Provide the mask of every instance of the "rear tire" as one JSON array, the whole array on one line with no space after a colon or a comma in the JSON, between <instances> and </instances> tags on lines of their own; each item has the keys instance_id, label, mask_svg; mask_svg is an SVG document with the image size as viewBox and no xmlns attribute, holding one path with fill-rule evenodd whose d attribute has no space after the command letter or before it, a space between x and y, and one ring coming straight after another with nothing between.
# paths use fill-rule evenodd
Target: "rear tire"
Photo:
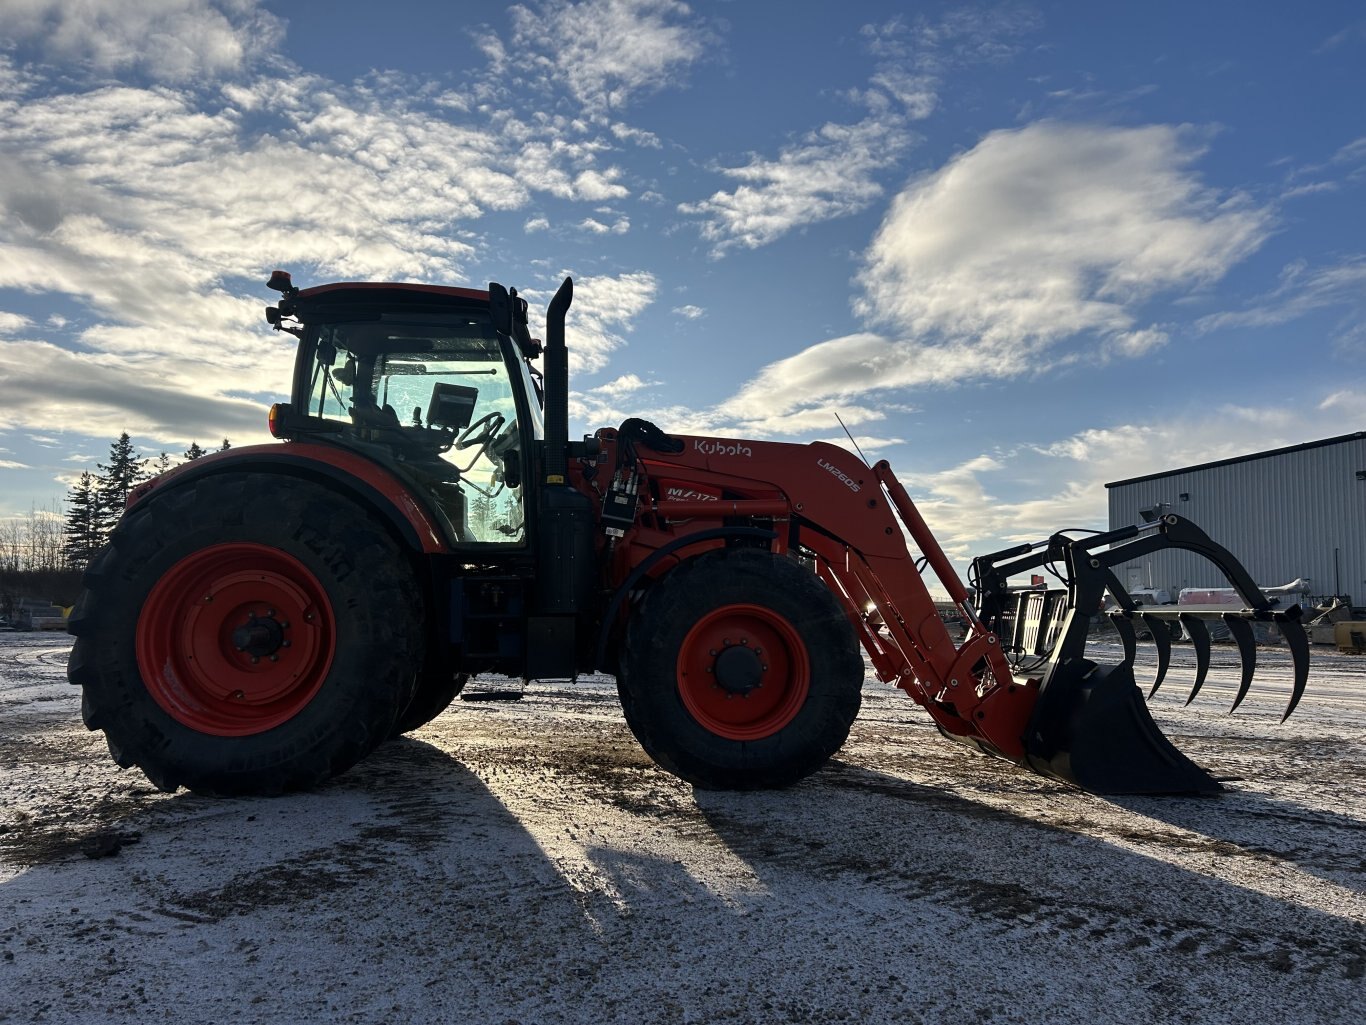
<instances>
[{"instance_id":1,"label":"rear tire","mask_svg":"<svg viewBox=\"0 0 1366 1025\"><path fill-rule=\"evenodd\" d=\"M348 769L388 736L401 710L409 704L423 653L422 602L408 555L377 520L339 494L311 481L264 473L228 473L157 492L121 520L104 552L93 561L69 629L77 636L69 668L70 681L83 688L83 715L88 728L104 730L114 760L123 766L138 765L161 790L189 789L224 794L270 794L311 786Z\"/></svg>"},{"instance_id":2,"label":"rear tire","mask_svg":"<svg viewBox=\"0 0 1366 1025\"><path fill-rule=\"evenodd\" d=\"M430 670L419 677L416 690L407 708L402 712L390 733L392 739L425 725L433 720L448 708L463 690L469 678L469 674Z\"/></svg>"},{"instance_id":3,"label":"rear tire","mask_svg":"<svg viewBox=\"0 0 1366 1025\"><path fill-rule=\"evenodd\" d=\"M864 668L850 622L831 592L817 577L790 559L755 549L728 549L704 554L675 569L653 587L628 623L618 687L627 723L648 754L662 767L699 787L709 789L763 789L789 786L820 768L843 745L860 706Z\"/></svg>"}]
</instances>

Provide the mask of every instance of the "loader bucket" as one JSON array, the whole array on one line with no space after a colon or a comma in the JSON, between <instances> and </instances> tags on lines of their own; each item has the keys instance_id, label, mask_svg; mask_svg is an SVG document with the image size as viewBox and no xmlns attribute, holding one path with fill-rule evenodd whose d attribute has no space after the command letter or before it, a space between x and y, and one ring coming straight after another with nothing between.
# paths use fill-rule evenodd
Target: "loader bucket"
<instances>
[{"instance_id":1,"label":"loader bucket","mask_svg":"<svg viewBox=\"0 0 1366 1025\"><path fill-rule=\"evenodd\" d=\"M1169 742L1152 719L1129 663L1101 667L1085 659L1073 659L1055 669L1036 705L1026 735L1026 764L1035 771L1097 794L1195 794L1220 792L1222 786Z\"/></svg>"}]
</instances>

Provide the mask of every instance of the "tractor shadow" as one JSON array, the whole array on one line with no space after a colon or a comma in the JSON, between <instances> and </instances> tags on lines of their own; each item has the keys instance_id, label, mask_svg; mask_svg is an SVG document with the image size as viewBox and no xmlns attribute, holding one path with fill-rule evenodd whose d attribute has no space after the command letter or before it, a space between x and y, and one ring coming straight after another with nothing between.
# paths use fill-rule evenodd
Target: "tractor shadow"
<instances>
[{"instance_id":1,"label":"tractor shadow","mask_svg":"<svg viewBox=\"0 0 1366 1025\"><path fill-rule=\"evenodd\" d=\"M1245 820L1252 814L1283 816L1291 809L1273 802L1251 801L1234 816L1217 812L1217 800L1146 799L1134 804L1139 816L1166 809L1175 822L1188 821L1197 838L1157 832L1146 852L1140 827L1113 823L1113 810L1090 821L1075 815L1077 802L1130 807L1070 791L1072 813L1049 822L1047 804L1038 818L1001 808L999 794L1012 784L987 783L994 803L837 761L793 789L765 795L695 791L696 804L718 837L771 889L792 888L792 874L805 875L814 888L832 883L841 900L876 907L890 898L900 903L908 922L960 916L1008 934L1021 932L1072 957L1074 940L1162 954L1211 953L1256 965L1289 966L1351 979L1366 975L1366 946L1357 923L1200 871L1201 858L1181 858L1201 845L1215 856L1248 859L1254 867L1270 858L1310 873L1320 867L1307 854L1328 845L1342 865L1355 858L1355 871L1333 869L1332 882L1362 892L1361 823L1314 817L1315 835L1299 835L1293 851L1277 850ZM1036 809L1050 781L1027 779L1017 787L1026 806Z\"/></svg>"},{"instance_id":2,"label":"tractor shadow","mask_svg":"<svg viewBox=\"0 0 1366 1025\"><path fill-rule=\"evenodd\" d=\"M1267 865L1286 865L1357 892L1366 892L1366 822L1362 818L1279 799L1239 787L1233 780L1222 794L1210 796L1109 796L1104 800L1133 814L1135 822L1122 833L1125 840L1208 853L1215 857L1249 858Z\"/></svg>"}]
</instances>

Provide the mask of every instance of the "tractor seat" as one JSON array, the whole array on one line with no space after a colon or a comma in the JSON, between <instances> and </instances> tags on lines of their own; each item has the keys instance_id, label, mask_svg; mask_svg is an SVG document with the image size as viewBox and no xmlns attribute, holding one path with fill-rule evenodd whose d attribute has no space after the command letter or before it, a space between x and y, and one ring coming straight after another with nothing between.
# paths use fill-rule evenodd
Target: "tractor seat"
<instances>
[{"instance_id":1,"label":"tractor seat","mask_svg":"<svg viewBox=\"0 0 1366 1025\"><path fill-rule=\"evenodd\" d=\"M397 413L390 404L385 404L382 408L372 403L360 403L351 407L350 414L355 424L359 426L382 428L397 428L401 426Z\"/></svg>"}]
</instances>

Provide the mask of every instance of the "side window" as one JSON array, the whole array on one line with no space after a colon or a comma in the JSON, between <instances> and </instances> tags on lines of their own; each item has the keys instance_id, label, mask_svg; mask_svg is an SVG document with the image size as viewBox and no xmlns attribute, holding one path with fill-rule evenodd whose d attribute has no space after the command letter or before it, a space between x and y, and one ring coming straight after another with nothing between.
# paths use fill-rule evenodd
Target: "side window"
<instances>
[{"instance_id":1,"label":"side window","mask_svg":"<svg viewBox=\"0 0 1366 1025\"><path fill-rule=\"evenodd\" d=\"M450 447L441 447L436 454L448 481L454 479L461 495L457 499L448 488L439 491L463 541L519 543L524 537L521 478L521 433L510 375L501 358L468 359L436 363L426 354L392 354L377 361L375 403L387 417L392 409L404 430L446 433ZM418 474L423 466L409 458Z\"/></svg>"},{"instance_id":2,"label":"side window","mask_svg":"<svg viewBox=\"0 0 1366 1025\"><path fill-rule=\"evenodd\" d=\"M463 336L428 325L420 333L413 324L364 323L321 328L309 403L310 414L345 423L340 438L386 449L406 478L432 498L460 543L521 544L525 538L522 478L522 426L518 418L515 388L523 378L513 376L497 338Z\"/></svg>"}]
</instances>

